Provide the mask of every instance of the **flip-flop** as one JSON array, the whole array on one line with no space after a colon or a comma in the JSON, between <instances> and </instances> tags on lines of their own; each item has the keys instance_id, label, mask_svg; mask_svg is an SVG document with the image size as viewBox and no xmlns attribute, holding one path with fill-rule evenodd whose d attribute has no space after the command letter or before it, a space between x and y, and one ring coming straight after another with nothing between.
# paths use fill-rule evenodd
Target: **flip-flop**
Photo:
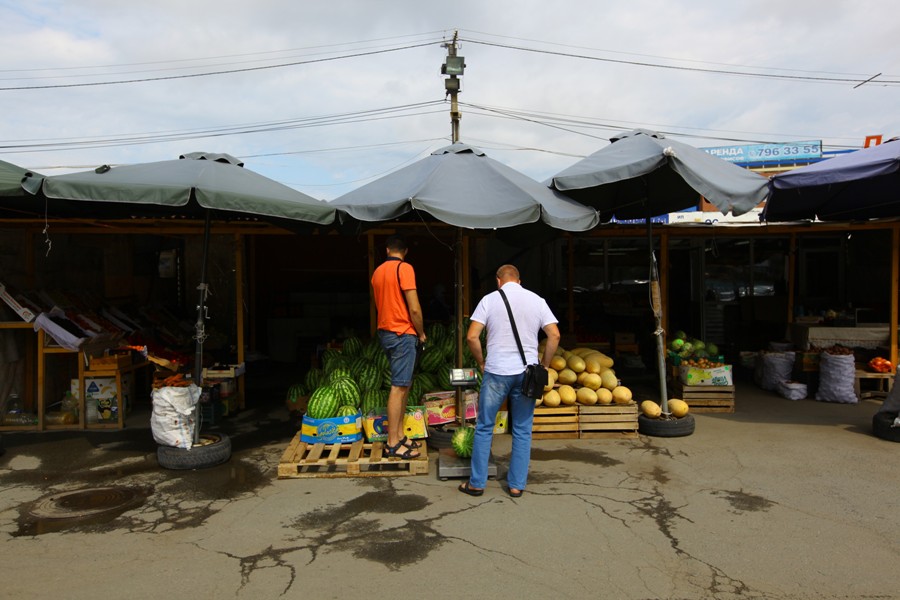
<instances>
[{"instance_id":1,"label":"flip-flop","mask_svg":"<svg viewBox=\"0 0 900 600\"><path fill-rule=\"evenodd\" d=\"M514 491L510 488L508 488L508 494L510 497L517 498L521 497L523 494L523 490Z\"/></svg>"},{"instance_id":2,"label":"flip-flop","mask_svg":"<svg viewBox=\"0 0 900 600\"><path fill-rule=\"evenodd\" d=\"M477 497L483 495L485 489L478 489L470 487L468 481L467 481L459 485L458 490L468 495Z\"/></svg>"}]
</instances>

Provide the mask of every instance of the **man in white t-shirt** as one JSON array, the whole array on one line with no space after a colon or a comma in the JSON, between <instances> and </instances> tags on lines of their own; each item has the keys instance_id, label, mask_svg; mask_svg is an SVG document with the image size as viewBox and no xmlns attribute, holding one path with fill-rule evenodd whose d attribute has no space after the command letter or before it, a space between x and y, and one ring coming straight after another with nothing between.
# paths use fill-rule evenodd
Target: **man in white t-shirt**
<instances>
[{"instance_id":1,"label":"man in white t-shirt","mask_svg":"<svg viewBox=\"0 0 900 600\"><path fill-rule=\"evenodd\" d=\"M470 479L459 486L459 491L478 497L483 494L487 479L488 464L496 415L504 400L508 400L509 420L512 436L512 449L507 477L509 496L520 497L525 489L529 466L535 400L523 395L521 391L525 368L513 331L508 311L499 290L503 291L511 307L527 364L538 363L538 334L542 329L548 338L540 361L547 368L559 345L560 335L556 319L543 298L521 286L518 269L512 265L503 265L496 272L498 290L483 297L472 314L470 327L467 333L467 343L483 375L478 408ZM487 358L482 351L480 337L483 329L487 330Z\"/></svg>"}]
</instances>

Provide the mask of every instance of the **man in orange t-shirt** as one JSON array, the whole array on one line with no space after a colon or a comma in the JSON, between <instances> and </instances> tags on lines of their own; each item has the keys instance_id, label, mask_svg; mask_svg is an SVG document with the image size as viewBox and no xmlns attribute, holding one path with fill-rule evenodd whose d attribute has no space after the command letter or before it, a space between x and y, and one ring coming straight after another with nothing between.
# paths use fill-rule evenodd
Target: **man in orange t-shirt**
<instances>
[{"instance_id":1,"label":"man in orange t-shirt","mask_svg":"<svg viewBox=\"0 0 900 600\"><path fill-rule=\"evenodd\" d=\"M380 342L390 361L391 375L391 388L387 405L388 433L387 448L388 456L406 459L417 458L421 454L416 450L419 444L403 435L403 421L415 364L417 343L424 345L426 339L422 310L417 294L414 268L408 263L404 262L408 249L403 239L397 236L390 236L386 241L387 258L374 272L371 280L377 311L377 332Z\"/></svg>"}]
</instances>

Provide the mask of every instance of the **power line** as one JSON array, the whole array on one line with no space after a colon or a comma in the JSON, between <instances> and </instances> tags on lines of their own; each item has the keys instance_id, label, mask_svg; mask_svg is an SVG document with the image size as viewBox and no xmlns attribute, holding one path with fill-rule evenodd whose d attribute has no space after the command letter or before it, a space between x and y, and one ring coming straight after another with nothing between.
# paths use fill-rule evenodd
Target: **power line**
<instances>
[{"instance_id":1,"label":"power line","mask_svg":"<svg viewBox=\"0 0 900 600\"><path fill-rule=\"evenodd\" d=\"M434 45L438 42L427 42L407 46L331 57L252 67L248 67L198 73L155 77L80 83L39 85L33 86L22 86L0 87L0 91L51 89L101 86L183 79L256 71L334 61L393 52Z\"/></svg>"}]
</instances>

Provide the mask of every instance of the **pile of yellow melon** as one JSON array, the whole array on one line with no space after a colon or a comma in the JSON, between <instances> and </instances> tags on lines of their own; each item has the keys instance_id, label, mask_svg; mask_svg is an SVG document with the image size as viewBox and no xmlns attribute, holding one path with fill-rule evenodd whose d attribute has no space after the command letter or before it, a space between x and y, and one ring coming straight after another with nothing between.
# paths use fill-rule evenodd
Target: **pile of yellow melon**
<instances>
[{"instance_id":1,"label":"pile of yellow melon","mask_svg":"<svg viewBox=\"0 0 900 600\"><path fill-rule=\"evenodd\" d=\"M544 389L544 396L536 401L536 406L555 407L562 405L592 405L629 404L633 401L631 389L621 385L613 369L614 360L603 353L591 348L579 348L570 351L559 347L550 363L548 384ZM543 344L539 351L543 352Z\"/></svg>"},{"instance_id":2,"label":"pile of yellow melon","mask_svg":"<svg viewBox=\"0 0 900 600\"><path fill-rule=\"evenodd\" d=\"M686 416L689 411L689 405L683 400L675 398L667 400L667 406L672 417L679 418ZM640 403L641 412L646 417L654 419L662 417L661 406L652 400L646 400Z\"/></svg>"}]
</instances>

